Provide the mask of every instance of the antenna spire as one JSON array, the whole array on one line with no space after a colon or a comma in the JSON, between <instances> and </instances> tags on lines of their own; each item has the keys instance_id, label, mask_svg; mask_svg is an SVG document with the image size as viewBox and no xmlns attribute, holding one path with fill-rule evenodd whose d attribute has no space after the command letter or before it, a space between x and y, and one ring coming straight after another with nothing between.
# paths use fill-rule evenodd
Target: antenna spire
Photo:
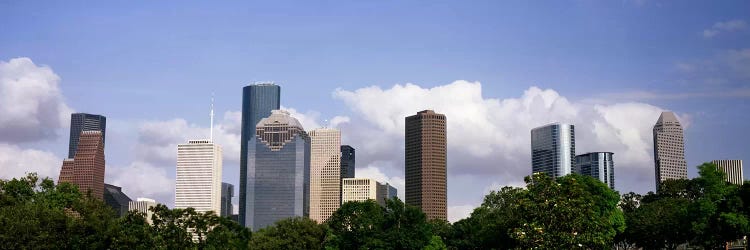
<instances>
[{"instance_id":1,"label":"antenna spire","mask_svg":"<svg viewBox=\"0 0 750 250\"><path fill-rule=\"evenodd\" d=\"M210 117L210 140L213 141L213 132L214 114L214 93L212 92L211 100Z\"/></svg>"}]
</instances>

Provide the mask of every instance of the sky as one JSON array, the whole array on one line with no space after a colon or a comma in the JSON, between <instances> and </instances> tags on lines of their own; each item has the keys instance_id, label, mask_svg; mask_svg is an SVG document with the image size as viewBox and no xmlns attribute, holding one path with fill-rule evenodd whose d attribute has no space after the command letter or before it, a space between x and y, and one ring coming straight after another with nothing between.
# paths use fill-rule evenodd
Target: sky
<instances>
[{"instance_id":1,"label":"sky","mask_svg":"<svg viewBox=\"0 0 750 250\"><path fill-rule=\"evenodd\" d=\"M716 159L748 159L750 151L748 127L750 99L750 2L744 1L573 0L548 2L514 1L242 1L234 2L130 1L93 2L87 1L1 1L0 11L0 178L14 178L31 171L56 179L67 150L71 112L99 113L107 117L106 173L105 182L120 186L131 198L146 197L173 205L176 144L208 137L210 99L215 95L215 141L224 147L223 181L239 186L239 128L242 87L257 81L272 81L281 86L281 104L309 130L324 126L340 128L343 142L357 148L357 177L367 177L392 183L403 199L404 117L429 108L448 116L448 209L451 222L467 216L489 191L505 186L523 186L523 177L530 174L530 129L553 122L576 124L576 152L613 151L617 191L645 193L654 189L652 127L662 110L674 111L684 126L689 177L696 177L696 165Z\"/></svg>"}]
</instances>

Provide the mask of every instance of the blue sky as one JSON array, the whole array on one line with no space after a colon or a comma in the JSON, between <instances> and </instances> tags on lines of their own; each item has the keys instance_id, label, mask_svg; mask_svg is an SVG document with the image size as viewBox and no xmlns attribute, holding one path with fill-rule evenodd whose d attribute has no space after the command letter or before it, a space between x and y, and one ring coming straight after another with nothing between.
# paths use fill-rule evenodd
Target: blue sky
<instances>
[{"instance_id":1,"label":"blue sky","mask_svg":"<svg viewBox=\"0 0 750 250\"><path fill-rule=\"evenodd\" d=\"M205 3L155 1L84 2L84 1L44 2L44 1L4 1L0 3L0 62L10 62L13 58L28 57L37 67L47 66L60 78L57 84L63 104L78 112L105 114L109 119L107 164L127 169L134 162L145 162L173 177L174 168L167 159L154 160L138 149L151 141L142 138L149 132L143 125L181 119L187 128L208 127L207 109L211 93L215 91L218 120L226 113L240 111L241 88L254 81L275 81L282 86L282 105L320 124L337 116L350 118L348 125L341 126L345 143L365 144L372 142L360 133L381 133L393 136L391 147L373 147L372 152L361 151L361 166L390 178L403 176L400 134L377 122L428 108L461 106L459 103L435 102L428 107L419 103L401 103L397 97L407 82L420 87L414 93L438 93L435 87L455 86L457 93L474 85L454 84L454 81L481 82L481 99L476 105L488 105L491 114L494 100L522 99L531 86L553 91L581 111L568 117L582 129L606 117L595 105L647 104L650 110L675 110L688 124L685 147L691 176L695 174L694 166L713 159L732 158L749 160L747 122L750 121L750 3L745 1L290 1ZM453 144L448 197L456 197L467 191L479 194L468 198L449 198L449 204L455 211L477 205L487 187L517 183L521 171L491 171L494 175L482 175L484 169L493 166L464 168L465 165L483 166L489 157L465 152ZM0 142L17 147L17 150L39 150L61 158L67 150L67 124L51 123L47 128L59 132L43 139L10 140L10 130L2 130ZM402 112L368 118L377 103L362 103L371 92L356 92L374 85L396 101L384 103L407 108ZM487 142L494 149L488 155L503 155L497 168L526 169L524 156L508 153L515 143ZM237 164L231 160L225 163L224 179L236 184ZM624 175L632 165L643 164L646 161L622 159L628 153L615 152L615 161L621 160ZM647 191L639 183L618 183L618 190ZM525 127L517 131L499 131L494 140L513 141L499 134L528 133ZM459 127L454 135L461 142L461 138L474 138ZM631 122L651 126L658 117ZM626 146L638 145L621 136L619 143ZM632 166L645 176L650 166ZM608 139L595 139L596 145L608 145ZM627 134L627 127L613 132L619 135ZM641 127L640 139L650 136ZM488 120L502 122L494 113ZM644 184L654 176L640 177ZM601 114L588 120L587 113ZM517 128L498 124L496 128ZM231 122L225 121L231 135ZM635 108L627 112L642 112Z\"/></svg>"}]
</instances>

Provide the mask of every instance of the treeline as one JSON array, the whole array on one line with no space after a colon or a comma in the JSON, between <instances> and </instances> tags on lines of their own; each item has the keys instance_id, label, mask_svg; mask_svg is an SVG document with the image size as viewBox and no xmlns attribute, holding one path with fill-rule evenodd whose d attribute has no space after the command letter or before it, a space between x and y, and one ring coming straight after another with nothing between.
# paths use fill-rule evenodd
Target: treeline
<instances>
[{"instance_id":1,"label":"treeline","mask_svg":"<svg viewBox=\"0 0 750 250\"><path fill-rule=\"evenodd\" d=\"M724 248L725 242L737 240L750 233L750 183L740 186L725 183L723 174L712 163L699 166L700 177L690 180L676 180L664 182L659 192L642 195L631 193L621 196L597 180L586 176L574 175L553 179L541 174L526 177L527 188L505 187L486 196L481 206L475 209L469 217L452 224L439 220L428 221L419 209L405 205L396 198L381 206L374 201L345 203L323 225L306 218L290 218L253 233L234 222L211 213L198 213L191 209L169 209L161 204L153 208L153 224L147 223L143 214L133 212L118 219L114 211L99 200L86 198L71 184L56 185L49 179L39 180L34 173L19 179L0 181L0 248L5 249L509 249L635 249L673 249L680 245L709 249Z\"/></svg>"}]
</instances>

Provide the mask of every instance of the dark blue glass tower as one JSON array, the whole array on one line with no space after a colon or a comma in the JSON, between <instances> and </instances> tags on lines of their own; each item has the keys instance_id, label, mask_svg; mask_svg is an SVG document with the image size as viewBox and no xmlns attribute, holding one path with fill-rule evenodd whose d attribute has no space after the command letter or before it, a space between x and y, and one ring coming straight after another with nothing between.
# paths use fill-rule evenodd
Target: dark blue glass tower
<instances>
[{"instance_id":1,"label":"dark blue glass tower","mask_svg":"<svg viewBox=\"0 0 750 250\"><path fill-rule=\"evenodd\" d=\"M104 145L106 133L106 117L101 115L90 114L84 113L72 113L71 116L70 136L69 143L69 149L68 158L73 159L75 155L77 149L80 136L82 131L102 131L102 141Z\"/></svg>"},{"instance_id":2,"label":"dark blue glass tower","mask_svg":"<svg viewBox=\"0 0 750 250\"><path fill-rule=\"evenodd\" d=\"M355 149L348 145L341 145L341 178L355 178Z\"/></svg>"},{"instance_id":3,"label":"dark blue glass tower","mask_svg":"<svg viewBox=\"0 0 750 250\"><path fill-rule=\"evenodd\" d=\"M270 116L272 110L280 109L280 86L273 84L256 84L243 87L243 99L241 129L241 146L240 167L239 210L239 223L247 227L246 221L247 197L247 180L248 174L247 167L248 143L255 143L256 125L263 118Z\"/></svg>"}]
</instances>

